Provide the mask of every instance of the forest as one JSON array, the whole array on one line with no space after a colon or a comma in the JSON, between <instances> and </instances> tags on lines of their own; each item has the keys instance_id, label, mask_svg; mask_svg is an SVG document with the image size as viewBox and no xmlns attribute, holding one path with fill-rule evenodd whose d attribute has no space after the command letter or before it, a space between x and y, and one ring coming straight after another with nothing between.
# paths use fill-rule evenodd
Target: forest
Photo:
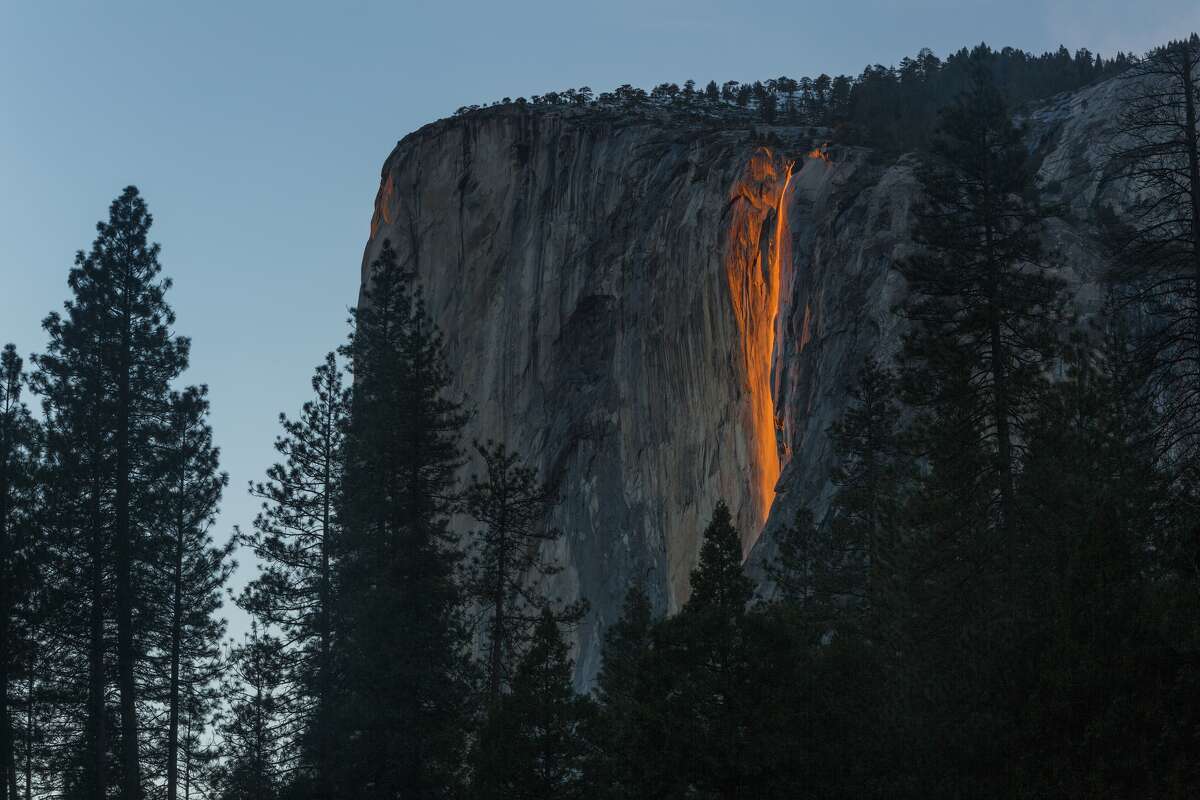
<instances>
[{"instance_id":1,"label":"forest","mask_svg":"<svg viewBox=\"0 0 1200 800\"><path fill-rule=\"evenodd\" d=\"M826 132L834 143L868 146L884 154L930 148L939 111L969 87L977 70L985 70L1015 111L1028 104L1120 74L1139 59L1122 51L1107 59L1084 48L1071 54L1064 46L1051 53L1037 54L1009 47L996 51L984 43L940 58L927 48L893 66L868 65L859 76L823 74L795 79L786 76L755 82L710 81L703 89L691 78L682 84L660 83L649 92L627 84L597 96L589 86L559 91L458 108L457 114L464 115L489 107L513 103L541 107L578 107L620 110L624 113L655 110L696 119L707 127L723 122L740 127L749 121L788 126L802 126Z\"/></svg>"},{"instance_id":2,"label":"forest","mask_svg":"<svg viewBox=\"0 0 1200 800\"><path fill-rule=\"evenodd\" d=\"M145 198L126 187L69 273L67 302L44 318L45 345L28 358L6 344L0 365L0 800L124 798L130 800L446 799L1195 797L1200 789L1200 82L1200 37L1193 35L1136 58L966 50L940 62L930 54L855 80L777 81L757 99L744 85L679 90L703 101L750 108L835 128L847 141L916 152L922 201L915 211L914 255L893 265L909 287L898 357L863 362L845 415L828 431L838 458L829 508L803 510L782 534L767 588L750 580L729 508L715 497L687 603L675 616L656 617L642 585L630 585L620 621L607 630L597 685L576 691L570 639L589 607L539 590L563 566L547 555L562 533L545 523L561 496L506 443L463 441L470 408L451 392L454 371L414 270L386 242L373 264L347 340L315 364L308 400L278 419L277 462L249 489L262 508L247 530L217 531L217 513L228 484L209 420L208 390L188 373L189 341L178 329ZM1040 202L1030 153L1013 118L1020 104L1118 73L1126 89L1121 138L1105 168L1141 190L1132 210L1100 214L1106 254L1103 313L1086 325L1077 320L1043 232L1054 207ZM233 600L254 623L231 645L223 607L238 550L263 568ZM669 84L645 97L677 97Z\"/></svg>"}]
</instances>

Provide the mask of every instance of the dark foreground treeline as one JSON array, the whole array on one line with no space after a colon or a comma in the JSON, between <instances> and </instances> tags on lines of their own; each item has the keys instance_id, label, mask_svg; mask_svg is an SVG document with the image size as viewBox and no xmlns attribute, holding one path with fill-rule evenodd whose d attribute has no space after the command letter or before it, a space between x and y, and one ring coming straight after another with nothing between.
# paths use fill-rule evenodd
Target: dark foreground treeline
<instances>
[{"instance_id":1,"label":"dark foreground treeline","mask_svg":"<svg viewBox=\"0 0 1200 800\"><path fill-rule=\"evenodd\" d=\"M345 381L332 354L314 373L312 397L295 418L281 417L280 462L250 489L264 503L252 529L219 546L210 533L223 487L203 387L180 387L189 343L175 331L144 202L131 187L114 202L90 252L78 254L64 311L46 317L47 344L27 375L14 347L4 348L0 425L0 798L404 798L1193 797L1200 786L1200 155L1197 116L1200 40L1193 37L1154 52L1128 75L1124 136L1113 145L1106 174L1130 178L1143 200L1121 213L1096 209L1109 249L1107 304L1093 325L1078 325L1042 233L1048 215L1005 100L984 64L948 110L918 171L925 201L916 214L916 255L897 265L909 285L908 332L892 361L866 361L843 419L830 431L839 458L827 511L802 513L780 536L770 598L754 597L727 508L717 502L683 611L656 621L640 587L631 587L622 619L608 631L598 686L588 697L573 692L566 634L587 610L541 592L558 567L544 555L559 534L545 525L557 494L500 443L474 446L480 475L460 483L466 408L449 394L451 373L411 268L385 242L343 354L354 380ZM221 598L238 544L255 553L263 570L235 600L256 622L243 641L224 649ZM473 535L458 540L449 524L456 515L471 520Z\"/></svg>"}]
</instances>

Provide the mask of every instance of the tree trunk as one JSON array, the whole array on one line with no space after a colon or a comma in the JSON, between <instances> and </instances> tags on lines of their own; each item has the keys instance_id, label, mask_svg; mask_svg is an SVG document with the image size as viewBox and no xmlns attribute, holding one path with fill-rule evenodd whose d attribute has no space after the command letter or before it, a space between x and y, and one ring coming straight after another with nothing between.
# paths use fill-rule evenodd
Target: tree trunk
<instances>
[{"instance_id":1,"label":"tree trunk","mask_svg":"<svg viewBox=\"0 0 1200 800\"><path fill-rule=\"evenodd\" d=\"M4 772L4 779L0 784L0 800L17 800L15 777L14 747L9 706L9 683L11 600L11 582L10 569L11 555L9 527L9 432L6 428L0 431L3 437L0 441L0 767ZM8 777L12 776L12 792L10 796Z\"/></svg>"},{"instance_id":2,"label":"tree trunk","mask_svg":"<svg viewBox=\"0 0 1200 800\"><path fill-rule=\"evenodd\" d=\"M332 667L331 616L331 529L331 486L334 454L328 450L334 434L333 408L331 399L326 421L323 473L323 497L322 514L320 624L319 643L320 673L318 683L317 737L318 743L318 783L322 797L327 799L332 795L331 774L331 759L329 706L331 701Z\"/></svg>"},{"instance_id":3,"label":"tree trunk","mask_svg":"<svg viewBox=\"0 0 1200 800\"><path fill-rule=\"evenodd\" d=\"M104 553L99 506L100 482L93 466L92 494L90 500L91 539L90 543L91 577L89 621L89 702L88 723L91 748L91 787L95 797L105 797L107 793L106 770L106 758L108 746L105 702L104 627L103 605L104 601Z\"/></svg>"},{"instance_id":4,"label":"tree trunk","mask_svg":"<svg viewBox=\"0 0 1200 800\"><path fill-rule=\"evenodd\" d=\"M183 588L182 583L185 526L184 511L184 491L186 487L185 467L181 467L179 479L179 513L176 521L177 533L175 545L172 593L173 597L171 627L168 738L167 778L167 800L176 800L178 783L178 746L180 691L179 681L182 637ZM186 433L181 432L180 439L181 458L186 446Z\"/></svg>"},{"instance_id":5,"label":"tree trunk","mask_svg":"<svg viewBox=\"0 0 1200 800\"><path fill-rule=\"evenodd\" d=\"M494 589L494 610L489 667L489 701L492 708L496 707L500 699L502 687L502 662L506 620L505 593L507 578L507 557L508 547L506 523L503 510L497 529L499 540L496 582ZM504 496L501 508L505 509L508 498Z\"/></svg>"},{"instance_id":6,"label":"tree trunk","mask_svg":"<svg viewBox=\"0 0 1200 800\"><path fill-rule=\"evenodd\" d=\"M1010 422L1011 405L1008 395L1008 366L1001 325L1002 301L1002 266L995 253L995 231L993 224L992 186L989 176L985 171L983 187L983 214L985 222L985 243L989 273L989 328L990 368L993 384L993 410L997 440L996 464L999 482L1000 502L1000 527L1006 551L1008 584L1010 593L1014 591L1015 569L1015 547L1013 523L1014 489L1012 445ZM985 160L991 158L985 132L983 145Z\"/></svg>"},{"instance_id":7,"label":"tree trunk","mask_svg":"<svg viewBox=\"0 0 1200 800\"><path fill-rule=\"evenodd\" d=\"M27 676L26 713L25 768L24 776L25 780L25 800L32 800L32 776L33 768L32 753L34 737L34 677L36 669L36 646L31 636L29 663L29 668Z\"/></svg>"},{"instance_id":8,"label":"tree trunk","mask_svg":"<svg viewBox=\"0 0 1200 800\"><path fill-rule=\"evenodd\" d=\"M118 684L122 733L124 800L141 800L141 793L133 634L132 539L130 515L131 495L130 453L131 441L131 320L129 291L132 278L126 278L124 293L116 381L118 385L116 437L117 454L116 465L115 527Z\"/></svg>"},{"instance_id":9,"label":"tree trunk","mask_svg":"<svg viewBox=\"0 0 1200 800\"><path fill-rule=\"evenodd\" d=\"M193 737L192 725L193 723L194 709L192 705L192 698L190 685L189 684L188 695L188 704L187 729L184 740L183 796L184 800L190 800L192 753L191 749Z\"/></svg>"},{"instance_id":10,"label":"tree trunk","mask_svg":"<svg viewBox=\"0 0 1200 800\"><path fill-rule=\"evenodd\" d=\"M266 750L264 741L265 735L265 727L263 717L263 707L264 703L261 686L262 676L262 670L261 655L256 651L254 657L258 684L255 688L254 721L254 771L257 797L267 797L267 792L265 754Z\"/></svg>"}]
</instances>

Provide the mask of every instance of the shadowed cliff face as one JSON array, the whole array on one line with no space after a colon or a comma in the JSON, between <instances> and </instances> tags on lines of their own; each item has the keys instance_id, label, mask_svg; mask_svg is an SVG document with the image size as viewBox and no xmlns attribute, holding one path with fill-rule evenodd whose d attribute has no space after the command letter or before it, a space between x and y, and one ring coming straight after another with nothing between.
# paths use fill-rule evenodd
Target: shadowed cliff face
<instances>
[{"instance_id":1,"label":"shadowed cliff face","mask_svg":"<svg viewBox=\"0 0 1200 800\"><path fill-rule=\"evenodd\" d=\"M579 632L578 678L584 685L598 670L602 631L617 615L630 582L641 581L660 611L674 612L686 601L705 523L719 497L731 505L754 575L774 553L773 532L807 502L820 514L830 495L828 426L845 408L847 390L866 352L887 356L898 346L900 330L892 309L903 297L902 281L890 266L907 252L916 186L908 159L882 165L863 151L821 147L799 128L709 129L652 114L624 115L596 110L499 107L426 126L400 142L385 163L364 260L364 273L386 238L418 273L456 371L456 385L475 410L467 438L505 440L557 486L562 500L549 523L566 532L551 555L566 567L546 588L556 596L588 598L593 611ZM1081 104L1063 100L1033 119L1031 140L1054 171L1094 128L1073 124ZM1073 250L1065 267L1087 308L1096 249L1087 226L1064 223L1051 230ZM1093 104L1087 118L1105 119ZM1105 98L1103 85L1086 91Z\"/></svg>"}]
</instances>

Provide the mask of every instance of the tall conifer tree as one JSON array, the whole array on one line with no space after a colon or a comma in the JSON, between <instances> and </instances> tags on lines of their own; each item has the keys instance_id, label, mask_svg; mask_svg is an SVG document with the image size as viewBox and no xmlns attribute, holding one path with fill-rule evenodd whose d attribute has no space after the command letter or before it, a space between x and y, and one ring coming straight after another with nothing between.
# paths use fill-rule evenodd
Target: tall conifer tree
<instances>
[{"instance_id":1,"label":"tall conifer tree","mask_svg":"<svg viewBox=\"0 0 1200 800\"><path fill-rule=\"evenodd\" d=\"M1130 181L1130 210L1108 230L1117 256L1109 276L1121 290L1117 295L1124 310L1142 316L1132 343L1132 357L1151 366L1150 378L1169 412L1160 418L1161 445L1189 475L1194 487L1200 480L1200 36L1195 33L1152 50L1121 77L1123 110L1118 121L1118 134L1110 144L1106 174Z\"/></svg>"},{"instance_id":2,"label":"tall conifer tree","mask_svg":"<svg viewBox=\"0 0 1200 800\"><path fill-rule=\"evenodd\" d=\"M588 699L575 693L572 683L573 666L555 614L548 608L543 608L526 651L514 672L511 689L490 711L488 720L480 736L479 749L484 756L478 765L477 782L473 796L483 800L539 800L544 797L570 800L587 796L583 779L584 742L582 730L592 711Z\"/></svg>"},{"instance_id":3,"label":"tall conifer tree","mask_svg":"<svg viewBox=\"0 0 1200 800\"><path fill-rule=\"evenodd\" d=\"M53 430L47 440L60 450L50 457L59 481L70 485L72 516L64 521L88 543L86 553L75 554L90 565L89 629L89 710L87 714L87 791L100 794L110 782L106 753L110 744L106 701L109 621L115 630L115 658L119 719L119 780L125 800L140 800L143 789L140 758L139 673L152 637L146 627L157 617L145 604L153 602L157 537L151 535L157 524L160 461L157 456L156 439L169 403L169 385L187 365L189 342L173 333L174 315L164 297L171 281L160 278L159 247L147 238L152 219L137 189L129 186L110 206L108 222L97 223L98 235L89 253L79 252L68 280L73 296L62 314L51 314L43 324L51 338L47 353L38 358L38 388L45 396Z\"/></svg>"},{"instance_id":4,"label":"tall conifer tree","mask_svg":"<svg viewBox=\"0 0 1200 800\"><path fill-rule=\"evenodd\" d=\"M305 402L297 420L279 415L284 432L274 444L284 461L267 469L267 481L251 485L251 493L263 501L263 509L254 521L254 534L241 538L262 563L262 573L248 587L237 602L264 624L283 633L289 664L288 687L297 695L289 706L299 715L286 726L300 737L292 744L301 750L300 758L324 797L330 793L333 767L332 711L337 683L335 649L337 588L334 580L342 530L341 499L349 394L333 353L329 353L312 377L312 399Z\"/></svg>"},{"instance_id":5,"label":"tall conifer tree","mask_svg":"<svg viewBox=\"0 0 1200 800\"><path fill-rule=\"evenodd\" d=\"M1067 304L1061 281L1046 269L1040 243L1041 224L1026 150L1002 94L983 65L975 65L971 87L944 112L932 159L919 173L926 200L913 235L922 251L899 265L913 297L901 311L913 324L905 342L902 382L905 398L918 409L917 433L935 469L941 471L956 499L939 508L958 517L956 536L970 534L1002 559L1011 583L1014 568L1015 482L1019 472L1024 429L1056 350Z\"/></svg>"},{"instance_id":6,"label":"tall conifer tree","mask_svg":"<svg viewBox=\"0 0 1200 800\"><path fill-rule=\"evenodd\" d=\"M0 800L18 800L16 718L20 712L21 677L32 676L31 656L34 643L29 638L29 624L33 596L32 571L36 485L36 426L21 397L25 379L22 361L11 343L0 350Z\"/></svg>"},{"instance_id":7,"label":"tall conifer tree","mask_svg":"<svg viewBox=\"0 0 1200 800\"><path fill-rule=\"evenodd\" d=\"M347 700L342 705L342 792L365 798L440 798L449 796L462 778L468 689L466 636L456 572L461 555L448 523L456 501L456 473L461 464L460 434L466 418L460 404L448 397L451 376L442 353L441 337L427 313L413 273L399 262L387 241L372 267L346 351L354 376L348 434L344 507L345 543L338 578L344 595Z\"/></svg>"},{"instance_id":8,"label":"tall conifer tree","mask_svg":"<svg viewBox=\"0 0 1200 800\"><path fill-rule=\"evenodd\" d=\"M285 665L279 640L253 624L242 642L229 655L230 670L226 674L222 693L228 706L221 728L223 759L218 780L221 800L274 800L285 784L290 758L286 750L289 744L282 728L287 710ZM356 796L351 790L345 796Z\"/></svg>"},{"instance_id":9,"label":"tall conifer tree","mask_svg":"<svg viewBox=\"0 0 1200 800\"><path fill-rule=\"evenodd\" d=\"M206 715L211 706L213 682L219 677L221 667L219 645L225 629L224 620L218 617L222 589L235 566L232 560L234 541L216 547L210 533L227 476L219 471L219 453L212 441L212 431L207 421L208 404L206 387L190 387L171 396L163 432L164 490L162 501L163 550L168 558L170 576L163 605L170 607L155 654L167 678L161 702L166 706L167 730L157 731L165 751L165 784L167 800L179 797L181 747L184 743L184 725Z\"/></svg>"},{"instance_id":10,"label":"tall conifer tree","mask_svg":"<svg viewBox=\"0 0 1200 800\"><path fill-rule=\"evenodd\" d=\"M740 538L726 504L719 501L703 534L699 563L691 575L691 595L680 614L661 629L655 643L657 669L669 672L671 678L659 689L663 695L654 714L665 731L673 731L659 768L668 772L675 792L687 792L690 786L702 796L737 798L754 796L755 783L750 709L751 685L754 675L750 658L748 606L753 596L753 585L743 570Z\"/></svg>"},{"instance_id":11,"label":"tall conifer tree","mask_svg":"<svg viewBox=\"0 0 1200 800\"><path fill-rule=\"evenodd\" d=\"M600 710L587 730L591 747L586 770L589 783L599 798L624 798L661 796L657 767L646 756L660 739L661 731L654 730L652 708L663 699L654 692L655 678L651 652L654 622L649 599L640 585L634 585L624 599L621 617L605 631L602 665L593 694Z\"/></svg>"},{"instance_id":12,"label":"tall conifer tree","mask_svg":"<svg viewBox=\"0 0 1200 800\"><path fill-rule=\"evenodd\" d=\"M521 464L518 456L502 444L474 445L487 470L484 480L474 475L464 494L465 510L484 527L474 532L466 568L465 593L483 610L486 639L486 692L489 705L497 702L544 611L548 610L562 623L576 623L585 611L584 603L563 604L541 594L537 583L561 570L542 553L543 545L559 539L563 532L548 525L547 518L557 500L556 492L538 481L533 470Z\"/></svg>"}]
</instances>

